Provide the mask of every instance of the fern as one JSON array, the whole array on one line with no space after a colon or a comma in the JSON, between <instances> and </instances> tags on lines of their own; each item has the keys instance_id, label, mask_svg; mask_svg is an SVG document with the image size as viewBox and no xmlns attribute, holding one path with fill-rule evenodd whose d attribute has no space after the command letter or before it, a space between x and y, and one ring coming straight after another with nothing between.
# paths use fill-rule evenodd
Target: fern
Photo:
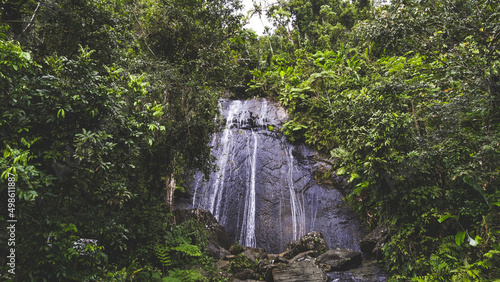
<instances>
[{"instance_id":1,"label":"fern","mask_svg":"<svg viewBox=\"0 0 500 282\"><path fill-rule=\"evenodd\" d=\"M194 245L188 244L183 243L176 247L172 248L172 250L181 252L190 256L201 256L202 253L201 252L198 246Z\"/></svg>"},{"instance_id":2,"label":"fern","mask_svg":"<svg viewBox=\"0 0 500 282\"><path fill-rule=\"evenodd\" d=\"M173 281L193 282L203 280L203 276L198 270L194 269L188 269L184 270L178 269L174 269L169 271L169 277L166 277L173 280L165 280L163 281L175 282Z\"/></svg>"},{"instance_id":3,"label":"fern","mask_svg":"<svg viewBox=\"0 0 500 282\"><path fill-rule=\"evenodd\" d=\"M162 265L162 272L165 273L165 269L170 267L172 265L172 261L168 252L169 251L168 248L161 246L156 246L155 250L156 254Z\"/></svg>"}]
</instances>

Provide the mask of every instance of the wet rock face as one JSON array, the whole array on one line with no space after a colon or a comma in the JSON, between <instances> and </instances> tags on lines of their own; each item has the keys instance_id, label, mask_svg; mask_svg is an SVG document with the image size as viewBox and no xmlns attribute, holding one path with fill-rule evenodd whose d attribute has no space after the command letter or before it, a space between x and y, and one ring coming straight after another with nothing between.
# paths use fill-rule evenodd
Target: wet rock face
<instances>
[{"instance_id":1,"label":"wet rock face","mask_svg":"<svg viewBox=\"0 0 500 282\"><path fill-rule=\"evenodd\" d=\"M284 109L274 103L261 99L254 99L245 101L231 100L224 100L220 103L223 116L226 120L225 128L212 139L213 153L217 158L216 164L220 169L212 174L209 181L204 182L201 175L197 175L194 182L187 189L191 197L183 200L177 199L177 208L197 208L209 210L226 230L232 242L238 241L244 246L264 248L268 252L278 253L283 251L288 243L312 231L320 231L324 234L327 245L331 248L339 247L359 250L359 241L366 235L359 223L356 215L342 201L342 194L336 190L321 187L314 179L315 153L303 146L290 145L279 130L287 120L287 115Z\"/></svg>"}]
</instances>

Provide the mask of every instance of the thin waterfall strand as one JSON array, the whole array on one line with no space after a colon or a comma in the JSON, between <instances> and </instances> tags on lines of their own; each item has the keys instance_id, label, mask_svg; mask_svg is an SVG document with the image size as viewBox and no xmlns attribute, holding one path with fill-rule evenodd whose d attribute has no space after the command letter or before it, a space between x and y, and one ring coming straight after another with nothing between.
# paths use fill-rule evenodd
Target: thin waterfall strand
<instances>
[{"instance_id":1,"label":"thin waterfall strand","mask_svg":"<svg viewBox=\"0 0 500 282\"><path fill-rule=\"evenodd\" d=\"M251 158L251 173L250 186L248 192L246 207L245 222L246 228L246 232L243 244L248 247L256 247L255 226L255 221L256 203L255 201L256 197L255 193L256 177L256 165L257 153L258 141L257 134L252 130L252 135L254 142L253 150Z\"/></svg>"},{"instance_id":2,"label":"thin waterfall strand","mask_svg":"<svg viewBox=\"0 0 500 282\"><path fill-rule=\"evenodd\" d=\"M289 181L290 201L290 205L292 216L292 223L293 233L292 231L293 240L297 240L305 234L305 216L303 204L303 201L298 200L294 187L293 174L294 165L293 164L294 160L291 147L287 148L288 162L288 175Z\"/></svg>"}]
</instances>

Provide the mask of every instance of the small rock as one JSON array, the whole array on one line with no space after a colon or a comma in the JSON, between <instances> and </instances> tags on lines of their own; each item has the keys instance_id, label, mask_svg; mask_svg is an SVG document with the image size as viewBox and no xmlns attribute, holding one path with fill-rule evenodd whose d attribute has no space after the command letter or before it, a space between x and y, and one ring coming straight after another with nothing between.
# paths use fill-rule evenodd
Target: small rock
<instances>
[{"instance_id":1,"label":"small rock","mask_svg":"<svg viewBox=\"0 0 500 282\"><path fill-rule=\"evenodd\" d=\"M226 255L224 259L227 260L234 260L236 257L236 255L234 255L228 254L230 255Z\"/></svg>"},{"instance_id":2,"label":"small rock","mask_svg":"<svg viewBox=\"0 0 500 282\"><path fill-rule=\"evenodd\" d=\"M282 255L287 259L291 259L297 255L301 253L313 250L316 251L317 255L318 255L324 252L328 249L325 239L321 232L314 231L305 235L298 241L293 241L288 244L285 253Z\"/></svg>"},{"instance_id":3,"label":"small rock","mask_svg":"<svg viewBox=\"0 0 500 282\"><path fill-rule=\"evenodd\" d=\"M387 226L379 225L371 232L361 241L360 245L362 252L369 254L373 254L375 246L381 241L383 241L379 244L384 244L388 237L388 230Z\"/></svg>"}]
</instances>

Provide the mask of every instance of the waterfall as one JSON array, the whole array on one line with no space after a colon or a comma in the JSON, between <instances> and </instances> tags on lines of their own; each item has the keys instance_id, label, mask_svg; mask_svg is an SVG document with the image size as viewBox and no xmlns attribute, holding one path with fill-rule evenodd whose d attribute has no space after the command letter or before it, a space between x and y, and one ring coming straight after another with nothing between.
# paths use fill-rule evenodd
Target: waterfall
<instances>
[{"instance_id":1,"label":"waterfall","mask_svg":"<svg viewBox=\"0 0 500 282\"><path fill-rule=\"evenodd\" d=\"M246 199L245 208L245 212L243 220L244 221L242 231L241 229L240 243L245 246L254 247L256 246L255 229L255 194L256 162L258 142L257 135L254 130L251 135L254 142L253 148L253 152L251 154L251 165L250 163L251 171L250 176L249 187ZM250 146L247 147L250 149Z\"/></svg>"},{"instance_id":2,"label":"waterfall","mask_svg":"<svg viewBox=\"0 0 500 282\"><path fill-rule=\"evenodd\" d=\"M223 132L223 136L221 140L222 150L222 154L219 156L217 164L219 168L215 177L214 192L210 196L210 204L208 208L220 223L221 222L220 213L220 206L222 198L224 187L224 183L227 163L230 151L230 149L233 145L233 131L231 130L232 122L236 114L241 107L241 101L236 101L230 105L227 116L225 128Z\"/></svg>"},{"instance_id":3,"label":"waterfall","mask_svg":"<svg viewBox=\"0 0 500 282\"><path fill-rule=\"evenodd\" d=\"M294 166L293 162L294 162L292 151L292 147L288 147L287 151L288 171L288 178L289 182L288 184L290 196L290 202L292 218L293 228L293 240L297 240L305 234L305 220L304 207L303 202L298 199L297 198L296 192L294 188L294 184L293 175Z\"/></svg>"},{"instance_id":4,"label":"waterfall","mask_svg":"<svg viewBox=\"0 0 500 282\"><path fill-rule=\"evenodd\" d=\"M297 240L309 231L319 231L323 233L330 248L342 247L359 250L359 242L365 234L359 226L358 218L345 204L339 191L322 187L315 181L314 172L316 154L304 146L291 145L280 130L288 118L286 111L277 104L263 99L241 100L220 100L220 106L222 115L226 122L220 133L215 134L211 142L212 153L216 158L215 164L219 169L209 175L209 181L203 181L201 174L196 175L187 189L190 196L187 200L176 199L177 208L197 208L209 210L226 230L233 242L238 241L244 246L265 248L268 252L282 252L284 247L292 240Z\"/></svg>"}]
</instances>

